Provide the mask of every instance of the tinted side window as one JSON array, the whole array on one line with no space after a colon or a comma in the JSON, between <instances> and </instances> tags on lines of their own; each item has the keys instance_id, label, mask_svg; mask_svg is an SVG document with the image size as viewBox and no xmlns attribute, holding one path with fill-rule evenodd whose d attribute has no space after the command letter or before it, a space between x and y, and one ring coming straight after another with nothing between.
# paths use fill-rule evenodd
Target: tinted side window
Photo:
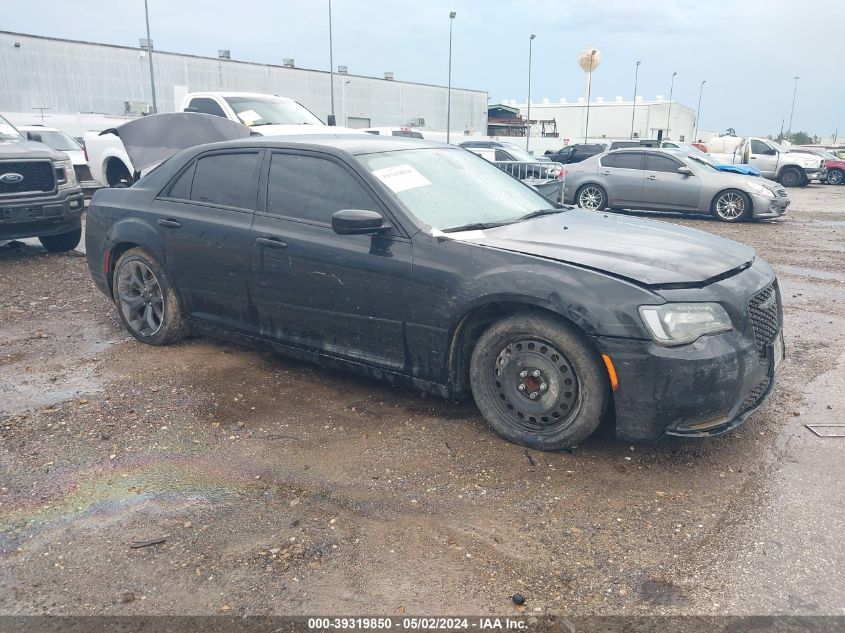
<instances>
[{"instance_id":1,"label":"tinted side window","mask_svg":"<svg viewBox=\"0 0 845 633\"><path fill-rule=\"evenodd\" d=\"M611 153L601 159L601 163L603 167L610 167L640 170L643 168L642 160L643 156L641 152L622 152L620 153Z\"/></svg>"},{"instance_id":2,"label":"tinted side window","mask_svg":"<svg viewBox=\"0 0 845 633\"><path fill-rule=\"evenodd\" d=\"M514 159L509 154L504 151L500 149L495 149L495 161L513 161Z\"/></svg>"},{"instance_id":3,"label":"tinted side window","mask_svg":"<svg viewBox=\"0 0 845 633\"><path fill-rule=\"evenodd\" d=\"M254 210L257 196L259 153L232 153L212 155L202 158L196 164L191 195L192 201L216 204Z\"/></svg>"},{"instance_id":4,"label":"tinted side window","mask_svg":"<svg viewBox=\"0 0 845 633\"><path fill-rule=\"evenodd\" d=\"M682 166L680 163L669 157L657 154L646 154L646 170L650 171L665 172L676 172L678 168Z\"/></svg>"},{"instance_id":5,"label":"tinted side window","mask_svg":"<svg viewBox=\"0 0 845 633\"><path fill-rule=\"evenodd\" d=\"M200 98L198 97L191 100L188 107L195 108L198 112L227 118L225 113L220 105L212 99L208 98Z\"/></svg>"},{"instance_id":6,"label":"tinted side window","mask_svg":"<svg viewBox=\"0 0 845 633\"><path fill-rule=\"evenodd\" d=\"M196 163L192 163L190 167L183 172L170 187L166 193L166 197L185 200L190 200L191 184L192 184Z\"/></svg>"},{"instance_id":7,"label":"tinted side window","mask_svg":"<svg viewBox=\"0 0 845 633\"><path fill-rule=\"evenodd\" d=\"M273 154L270 166L267 201L267 212L273 215L306 220L330 225L332 213L344 209L362 209L379 210L372 198L355 177L340 165L329 160L310 156L287 154Z\"/></svg>"}]
</instances>

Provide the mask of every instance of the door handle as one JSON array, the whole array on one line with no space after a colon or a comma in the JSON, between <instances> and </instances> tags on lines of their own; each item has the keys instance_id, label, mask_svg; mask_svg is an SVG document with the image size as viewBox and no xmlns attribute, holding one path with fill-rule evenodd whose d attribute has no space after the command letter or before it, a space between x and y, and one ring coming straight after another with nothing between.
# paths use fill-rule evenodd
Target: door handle
<instances>
[{"instance_id":1,"label":"door handle","mask_svg":"<svg viewBox=\"0 0 845 633\"><path fill-rule=\"evenodd\" d=\"M758 157L754 155L751 155L750 158L753 159L757 159Z\"/></svg>"},{"instance_id":2,"label":"door handle","mask_svg":"<svg viewBox=\"0 0 845 633\"><path fill-rule=\"evenodd\" d=\"M650 175L646 177L646 179L651 180L656 180L656 176L654 175Z\"/></svg>"},{"instance_id":3,"label":"door handle","mask_svg":"<svg viewBox=\"0 0 845 633\"><path fill-rule=\"evenodd\" d=\"M266 247L271 248L282 249L287 247L287 243L282 241L277 238L270 238L260 237L256 239L256 244Z\"/></svg>"},{"instance_id":4,"label":"door handle","mask_svg":"<svg viewBox=\"0 0 845 633\"><path fill-rule=\"evenodd\" d=\"M169 219L158 219L157 223L162 226L175 229L181 227L181 223L175 220Z\"/></svg>"},{"instance_id":5,"label":"door handle","mask_svg":"<svg viewBox=\"0 0 845 633\"><path fill-rule=\"evenodd\" d=\"M600 173L603 175L611 175L611 172L609 171L604 171Z\"/></svg>"}]
</instances>

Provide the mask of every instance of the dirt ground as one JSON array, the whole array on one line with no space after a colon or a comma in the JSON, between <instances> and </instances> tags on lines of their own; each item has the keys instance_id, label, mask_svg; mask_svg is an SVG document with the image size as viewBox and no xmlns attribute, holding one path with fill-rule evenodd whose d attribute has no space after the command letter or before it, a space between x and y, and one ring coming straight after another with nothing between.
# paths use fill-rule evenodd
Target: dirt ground
<instances>
[{"instance_id":1,"label":"dirt ground","mask_svg":"<svg viewBox=\"0 0 845 633\"><path fill-rule=\"evenodd\" d=\"M736 431L717 439L636 445L619 442L608 427L570 453L540 453L509 444L490 432L471 402L454 403L208 339L194 338L168 349L144 346L127 337L110 302L94 289L82 254L50 255L35 245L0 247L0 614L497 614L538 613L587 614L845 614L845 438L819 438L804 425L841 423L845 404L845 187L815 186L790 192L794 204L782 222L727 225L705 218L662 218L752 244L777 270L783 292L787 354L775 396ZM132 541L165 539L148 547L130 548ZM520 609L510 599L515 591L527 598Z\"/></svg>"}]
</instances>

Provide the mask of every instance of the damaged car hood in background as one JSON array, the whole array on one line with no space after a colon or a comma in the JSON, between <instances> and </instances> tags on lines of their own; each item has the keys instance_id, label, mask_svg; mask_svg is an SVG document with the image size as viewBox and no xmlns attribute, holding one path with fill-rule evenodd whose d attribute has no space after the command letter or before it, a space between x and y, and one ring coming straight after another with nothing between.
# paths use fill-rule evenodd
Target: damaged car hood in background
<instances>
[{"instance_id":1,"label":"damaged car hood in background","mask_svg":"<svg viewBox=\"0 0 845 633\"><path fill-rule=\"evenodd\" d=\"M248 127L221 117L207 114L182 112L152 115L133 120L115 128L105 130L99 135L114 134L121 139L134 169L140 172L160 163L180 151L202 144L246 138L253 134Z\"/></svg>"},{"instance_id":2,"label":"damaged car hood in background","mask_svg":"<svg viewBox=\"0 0 845 633\"><path fill-rule=\"evenodd\" d=\"M477 244L533 255L603 271L650 286L671 285L697 285L748 265L755 258L755 251L751 247L704 232L657 221L618 216L575 209L535 220L506 225L481 232L471 241Z\"/></svg>"}]
</instances>

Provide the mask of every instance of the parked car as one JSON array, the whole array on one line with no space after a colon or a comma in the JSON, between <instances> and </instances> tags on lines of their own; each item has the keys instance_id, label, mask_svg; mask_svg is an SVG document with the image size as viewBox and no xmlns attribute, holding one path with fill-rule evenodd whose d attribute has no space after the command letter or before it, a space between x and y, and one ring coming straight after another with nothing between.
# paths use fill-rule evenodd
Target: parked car
<instances>
[{"instance_id":1,"label":"parked car","mask_svg":"<svg viewBox=\"0 0 845 633\"><path fill-rule=\"evenodd\" d=\"M566 146L558 150L549 150L545 152L545 156L551 160L565 165L580 162L594 155L607 151L607 146L603 144L576 144Z\"/></svg>"},{"instance_id":2,"label":"parked car","mask_svg":"<svg viewBox=\"0 0 845 633\"><path fill-rule=\"evenodd\" d=\"M18 126L19 131L23 133L28 140L45 144L55 150L66 153L72 162L77 181L85 193L91 193L101 185L92 178L83 147L72 137L60 130L42 125L32 125L30 126Z\"/></svg>"},{"instance_id":3,"label":"parked car","mask_svg":"<svg viewBox=\"0 0 845 633\"><path fill-rule=\"evenodd\" d=\"M580 163L569 170L564 190L564 202L592 210L631 208L636 209L682 211L710 214L725 222L779 217L785 213L790 202L787 192L783 187L760 178L743 176L719 171L706 161L678 150L643 148L611 151Z\"/></svg>"},{"instance_id":4,"label":"parked car","mask_svg":"<svg viewBox=\"0 0 845 633\"><path fill-rule=\"evenodd\" d=\"M711 159L720 164L749 164L758 168L763 177L780 182L786 187L805 186L813 180L825 180L827 175L824 166L824 161L817 157L810 155L790 152L784 147L772 140L759 138L722 136L713 138L708 141Z\"/></svg>"},{"instance_id":5,"label":"parked car","mask_svg":"<svg viewBox=\"0 0 845 633\"><path fill-rule=\"evenodd\" d=\"M360 133L343 127L329 127L306 108L292 99L267 94L239 92L196 92L187 94L180 105L180 111L218 116L245 125L258 135L321 134L329 132L335 134ZM115 135L102 132L89 132L84 136L89 168L94 179L103 186L116 187L127 187L137 180L139 174L131 162L124 146Z\"/></svg>"},{"instance_id":6,"label":"parked car","mask_svg":"<svg viewBox=\"0 0 845 633\"><path fill-rule=\"evenodd\" d=\"M48 251L59 252L71 250L79 244L81 237L81 217L84 207L83 194L76 180L73 164L66 153L57 151L42 143L27 140L22 133L7 120L0 115L0 241L24 238L37 237Z\"/></svg>"},{"instance_id":7,"label":"parked car","mask_svg":"<svg viewBox=\"0 0 845 633\"><path fill-rule=\"evenodd\" d=\"M845 159L841 158L835 154L823 148L802 146L791 149L790 152L796 151L800 152L813 154L823 159L825 168L827 174L825 182L829 184L843 184L845 181Z\"/></svg>"},{"instance_id":8,"label":"parked car","mask_svg":"<svg viewBox=\"0 0 845 633\"><path fill-rule=\"evenodd\" d=\"M718 170L731 173L736 173L751 176L761 176L761 172L758 168L751 165L741 164L730 164L718 163L713 160L710 155L701 150L696 144L687 143L679 141L661 141L659 147L667 149L676 149L695 157L699 160L706 162Z\"/></svg>"},{"instance_id":9,"label":"parked car","mask_svg":"<svg viewBox=\"0 0 845 633\"><path fill-rule=\"evenodd\" d=\"M555 202L560 202L562 194L562 184L566 173L562 164L550 162L546 156L542 162L521 148L512 144L504 145L498 142L470 141L460 144L461 147L495 164L502 170L532 186L544 195Z\"/></svg>"},{"instance_id":10,"label":"parked car","mask_svg":"<svg viewBox=\"0 0 845 633\"><path fill-rule=\"evenodd\" d=\"M89 210L86 238L88 266L98 288L113 300L125 328L141 343L166 346L191 331L231 339L450 397L471 393L486 421L507 440L547 451L570 447L590 436L604 418L613 418L619 437L651 440L665 435L706 436L733 430L772 393L783 352L781 298L773 269L748 246L684 227L557 206L489 163L454 146L412 139L313 136L257 138L198 146L171 157L130 188L98 190ZM331 383L311 382L307 389L332 390Z\"/></svg>"},{"instance_id":11,"label":"parked car","mask_svg":"<svg viewBox=\"0 0 845 633\"><path fill-rule=\"evenodd\" d=\"M423 139L424 137L422 133L414 129L403 127L376 127L359 130L362 132L375 135L396 136L412 138Z\"/></svg>"}]
</instances>

